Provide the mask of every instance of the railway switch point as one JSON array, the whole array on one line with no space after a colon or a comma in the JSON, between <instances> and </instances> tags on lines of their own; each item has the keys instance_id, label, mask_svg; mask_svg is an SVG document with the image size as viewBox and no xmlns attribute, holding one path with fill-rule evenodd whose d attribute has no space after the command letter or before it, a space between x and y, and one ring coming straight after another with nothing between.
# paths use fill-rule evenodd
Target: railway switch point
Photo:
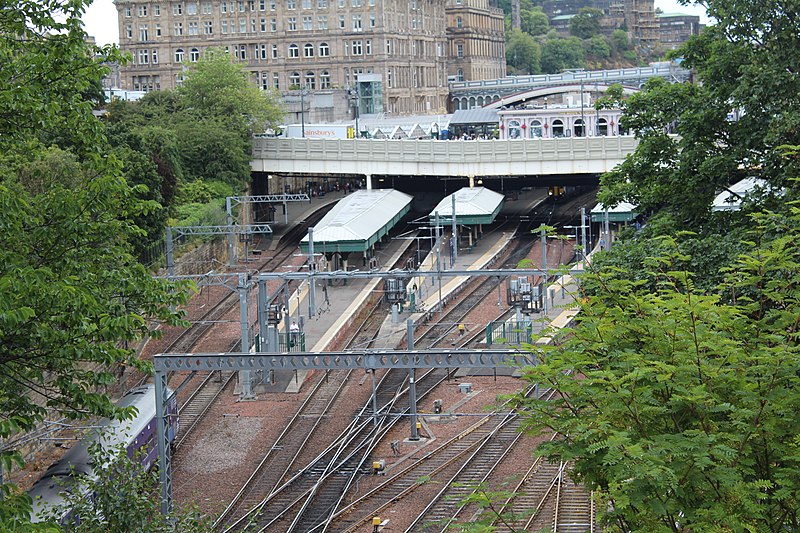
<instances>
[{"instance_id":1,"label":"railway switch point","mask_svg":"<svg viewBox=\"0 0 800 533\"><path fill-rule=\"evenodd\" d=\"M374 461L372 465L373 467L373 475L382 475L385 469L385 461L386 460L382 459L380 460Z\"/></svg>"}]
</instances>

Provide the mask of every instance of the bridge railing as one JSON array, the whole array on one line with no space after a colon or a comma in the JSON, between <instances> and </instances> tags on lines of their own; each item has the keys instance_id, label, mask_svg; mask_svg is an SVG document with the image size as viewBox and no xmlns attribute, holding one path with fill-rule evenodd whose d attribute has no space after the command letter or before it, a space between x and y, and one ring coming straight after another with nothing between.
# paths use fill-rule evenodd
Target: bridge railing
<instances>
[{"instance_id":1,"label":"bridge railing","mask_svg":"<svg viewBox=\"0 0 800 533\"><path fill-rule=\"evenodd\" d=\"M333 139L273 138L254 138L253 143L253 159L278 160L288 160L390 162L394 161L411 162L440 163L449 161L463 163L484 163L488 161L570 161L578 159L587 160L621 160L635 149L638 141L632 136L545 138L536 139L447 141L426 139L416 140Z\"/></svg>"}]
</instances>

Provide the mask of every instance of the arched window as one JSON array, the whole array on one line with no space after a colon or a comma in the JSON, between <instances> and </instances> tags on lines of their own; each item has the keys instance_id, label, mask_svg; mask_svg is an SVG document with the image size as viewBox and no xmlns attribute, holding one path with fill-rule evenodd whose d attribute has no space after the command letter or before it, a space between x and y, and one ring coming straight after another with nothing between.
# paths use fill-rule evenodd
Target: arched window
<instances>
[{"instance_id":1,"label":"arched window","mask_svg":"<svg viewBox=\"0 0 800 533\"><path fill-rule=\"evenodd\" d=\"M462 82L464 81L464 73L463 69L458 69L457 72L457 81Z\"/></svg>"},{"instance_id":2,"label":"arched window","mask_svg":"<svg viewBox=\"0 0 800 533\"><path fill-rule=\"evenodd\" d=\"M531 121L530 128L529 127L530 134L529 134L531 138L537 138L542 137L542 125L541 121L535 119Z\"/></svg>"},{"instance_id":3,"label":"arched window","mask_svg":"<svg viewBox=\"0 0 800 533\"><path fill-rule=\"evenodd\" d=\"M314 47L312 44L308 43L304 45L304 57L309 58L313 57L314 55Z\"/></svg>"},{"instance_id":4,"label":"arched window","mask_svg":"<svg viewBox=\"0 0 800 533\"><path fill-rule=\"evenodd\" d=\"M179 48L175 52L175 62L178 63L182 63L184 60L184 50Z\"/></svg>"},{"instance_id":5,"label":"arched window","mask_svg":"<svg viewBox=\"0 0 800 533\"><path fill-rule=\"evenodd\" d=\"M458 28L462 28L463 26L462 16L461 18L460 16L456 18L456 27Z\"/></svg>"},{"instance_id":6,"label":"arched window","mask_svg":"<svg viewBox=\"0 0 800 533\"><path fill-rule=\"evenodd\" d=\"M329 71L322 71L320 75L320 89L330 89L331 87L331 79Z\"/></svg>"},{"instance_id":7,"label":"arched window","mask_svg":"<svg viewBox=\"0 0 800 533\"><path fill-rule=\"evenodd\" d=\"M199 59L199 50L196 48L192 48L190 52L190 61L193 62L197 62Z\"/></svg>"},{"instance_id":8,"label":"arched window","mask_svg":"<svg viewBox=\"0 0 800 533\"><path fill-rule=\"evenodd\" d=\"M470 97L469 100L469 109L472 109L476 107L476 101L475 97Z\"/></svg>"},{"instance_id":9,"label":"arched window","mask_svg":"<svg viewBox=\"0 0 800 533\"><path fill-rule=\"evenodd\" d=\"M288 57L291 58L298 58L299 56L299 49L298 45L294 44L290 44L288 48Z\"/></svg>"},{"instance_id":10,"label":"arched window","mask_svg":"<svg viewBox=\"0 0 800 533\"><path fill-rule=\"evenodd\" d=\"M606 118L600 118L598 119L597 128L597 134L600 136L607 136L609 132L608 131L608 122Z\"/></svg>"},{"instance_id":11,"label":"arched window","mask_svg":"<svg viewBox=\"0 0 800 533\"><path fill-rule=\"evenodd\" d=\"M305 74L305 86L310 89L312 90L316 89L316 77L314 71L310 71Z\"/></svg>"},{"instance_id":12,"label":"arched window","mask_svg":"<svg viewBox=\"0 0 800 533\"><path fill-rule=\"evenodd\" d=\"M510 120L508 123L508 139L517 139L521 138L521 125L519 120Z\"/></svg>"},{"instance_id":13,"label":"arched window","mask_svg":"<svg viewBox=\"0 0 800 533\"><path fill-rule=\"evenodd\" d=\"M300 88L300 73L298 72L292 72L289 77L289 81L290 89L295 89Z\"/></svg>"},{"instance_id":14,"label":"arched window","mask_svg":"<svg viewBox=\"0 0 800 533\"><path fill-rule=\"evenodd\" d=\"M330 54L330 48L328 44L324 42L319 45L319 56L322 57L328 57Z\"/></svg>"},{"instance_id":15,"label":"arched window","mask_svg":"<svg viewBox=\"0 0 800 533\"><path fill-rule=\"evenodd\" d=\"M579 118L574 121L573 127L574 135L577 137L584 137L586 134L583 120Z\"/></svg>"},{"instance_id":16,"label":"arched window","mask_svg":"<svg viewBox=\"0 0 800 533\"><path fill-rule=\"evenodd\" d=\"M565 133L563 122L559 119L555 119L552 123L552 133L553 137L563 137Z\"/></svg>"}]
</instances>

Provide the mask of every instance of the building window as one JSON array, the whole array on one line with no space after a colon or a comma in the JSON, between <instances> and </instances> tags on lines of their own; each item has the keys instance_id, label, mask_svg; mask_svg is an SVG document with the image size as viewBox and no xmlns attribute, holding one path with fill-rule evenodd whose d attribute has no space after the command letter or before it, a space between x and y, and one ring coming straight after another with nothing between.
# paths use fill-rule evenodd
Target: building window
<instances>
[{"instance_id":1,"label":"building window","mask_svg":"<svg viewBox=\"0 0 800 533\"><path fill-rule=\"evenodd\" d=\"M224 1L220 3L220 12L224 14L228 12L228 5L226 1Z\"/></svg>"},{"instance_id":2,"label":"building window","mask_svg":"<svg viewBox=\"0 0 800 533\"><path fill-rule=\"evenodd\" d=\"M182 49L177 49L175 52L175 62L178 63L182 63L184 60L184 50Z\"/></svg>"},{"instance_id":3,"label":"building window","mask_svg":"<svg viewBox=\"0 0 800 533\"><path fill-rule=\"evenodd\" d=\"M198 22L194 21L188 23L188 35L198 35Z\"/></svg>"},{"instance_id":4,"label":"building window","mask_svg":"<svg viewBox=\"0 0 800 533\"><path fill-rule=\"evenodd\" d=\"M295 89L300 88L300 73L298 72L292 72L289 77L289 81L290 89Z\"/></svg>"},{"instance_id":5,"label":"building window","mask_svg":"<svg viewBox=\"0 0 800 533\"><path fill-rule=\"evenodd\" d=\"M190 52L190 61L193 62L197 62L199 59L199 50L196 48L192 48Z\"/></svg>"},{"instance_id":6,"label":"building window","mask_svg":"<svg viewBox=\"0 0 800 533\"><path fill-rule=\"evenodd\" d=\"M262 72L261 77L261 86L262 90L268 90L269 88L269 76L268 72Z\"/></svg>"},{"instance_id":7,"label":"building window","mask_svg":"<svg viewBox=\"0 0 800 533\"><path fill-rule=\"evenodd\" d=\"M328 5L328 1L326 0L317 0L317 8L320 9L327 9Z\"/></svg>"},{"instance_id":8,"label":"building window","mask_svg":"<svg viewBox=\"0 0 800 533\"><path fill-rule=\"evenodd\" d=\"M145 41L149 40L149 31L148 26L149 25L145 24L144 25L140 25L139 30L139 40L141 41Z\"/></svg>"},{"instance_id":9,"label":"building window","mask_svg":"<svg viewBox=\"0 0 800 533\"><path fill-rule=\"evenodd\" d=\"M308 43L304 45L304 57L309 58L313 57L314 55L314 47L312 44Z\"/></svg>"},{"instance_id":10,"label":"building window","mask_svg":"<svg viewBox=\"0 0 800 533\"><path fill-rule=\"evenodd\" d=\"M247 49L246 45L240 45L240 59L242 60L246 60L247 58Z\"/></svg>"},{"instance_id":11,"label":"building window","mask_svg":"<svg viewBox=\"0 0 800 533\"><path fill-rule=\"evenodd\" d=\"M320 75L320 89L330 89L331 87L331 80L329 71L322 71Z\"/></svg>"},{"instance_id":12,"label":"building window","mask_svg":"<svg viewBox=\"0 0 800 533\"><path fill-rule=\"evenodd\" d=\"M138 6L138 16L141 17L146 17L148 12L148 6L145 4Z\"/></svg>"},{"instance_id":13,"label":"building window","mask_svg":"<svg viewBox=\"0 0 800 533\"><path fill-rule=\"evenodd\" d=\"M272 60L273 59L277 59L278 57L278 48L277 44L272 44L271 51Z\"/></svg>"},{"instance_id":14,"label":"building window","mask_svg":"<svg viewBox=\"0 0 800 533\"><path fill-rule=\"evenodd\" d=\"M155 23L155 35L157 38L162 36L162 34L161 25L157 23L156 25Z\"/></svg>"},{"instance_id":15,"label":"building window","mask_svg":"<svg viewBox=\"0 0 800 533\"><path fill-rule=\"evenodd\" d=\"M370 28L375 28L376 24L376 18L375 14L370 14Z\"/></svg>"},{"instance_id":16,"label":"building window","mask_svg":"<svg viewBox=\"0 0 800 533\"><path fill-rule=\"evenodd\" d=\"M257 24L257 22L255 18L252 18L251 21L251 32L254 33L256 32Z\"/></svg>"},{"instance_id":17,"label":"building window","mask_svg":"<svg viewBox=\"0 0 800 533\"><path fill-rule=\"evenodd\" d=\"M265 11L266 9L266 0L259 0L259 11ZM265 74L265 79L266 77L266 72ZM266 88L266 87L267 86L263 87Z\"/></svg>"},{"instance_id":18,"label":"building window","mask_svg":"<svg viewBox=\"0 0 800 533\"><path fill-rule=\"evenodd\" d=\"M462 58L463 58L463 44L461 43L457 43L456 46L457 57Z\"/></svg>"},{"instance_id":19,"label":"building window","mask_svg":"<svg viewBox=\"0 0 800 533\"><path fill-rule=\"evenodd\" d=\"M266 32L266 18L261 18L260 21L260 31L262 32Z\"/></svg>"},{"instance_id":20,"label":"building window","mask_svg":"<svg viewBox=\"0 0 800 533\"><path fill-rule=\"evenodd\" d=\"M244 19L239 19L239 33L246 33L247 29L247 19L242 18Z\"/></svg>"},{"instance_id":21,"label":"building window","mask_svg":"<svg viewBox=\"0 0 800 533\"><path fill-rule=\"evenodd\" d=\"M318 16L318 30L326 30L328 29L327 16L321 15L323 16Z\"/></svg>"},{"instance_id":22,"label":"building window","mask_svg":"<svg viewBox=\"0 0 800 533\"><path fill-rule=\"evenodd\" d=\"M211 2L203 2L202 6L202 10L203 14L211 14L212 12L212 6Z\"/></svg>"},{"instance_id":23,"label":"building window","mask_svg":"<svg viewBox=\"0 0 800 533\"><path fill-rule=\"evenodd\" d=\"M125 30L126 38L131 39L132 39L132 35L133 33L132 29L132 25L129 24L128 26L127 24Z\"/></svg>"},{"instance_id":24,"label":"building window","mask_svg":"<svg viewBox=\"0 0 800 533\"><path fill-rule=\"evenodd\" d=\"M204 34L207 35L212 35L213 33L213 22L211 21L204 21Z\"/></svg>"},{"instance_id":25,"label":"building window","mask_svg":"<svg viewBox=\"0 0 800 533\"><path fill-rule=\"evenodd\" d=\"M313 20L312 16L304 16L303 19L303 29L305 30L309 30L309 31L313 29Z\"/></svg>"},{"instance_id":26,"label":"building window","mask_svg":"<svg viewBox=\"0 0 800 533\"><path fill-rule=\"evenodd\" d=\"M302 0L302 9L307 10L313 9L312 8L312 0Z\"/></svg>"},{"instance_id":27,"label":"building window","mask_svg":"<svg viewBox=\"0 0 800 533\"><path fill-rule=\"evenodd\" d=\"M322 57L328 57L330 54L330 48L328 44L324 42L319 45L319 56Z\"/></svg>"},{"instance_id":28,"label":"building window","mask_svg":"<svg viewBox=\"0 0 800 533\"><path fill-rule=\"evenodd\" d=\"M287 0L287 9L290 10L296 10L296 0Z\"/></svg>"},{"instance_id":29,"label":"building window","mask_svg":"<svg viewBox=\"0 0 800 533\"><path fill-rule=\"evenodd\" d=\"M280 88L280 78L278 73L273 73L273 87L277 90L281 89Z\"/></svg>"},{"instance_id":30,"label":"building window","mask_svg":"<svg viewBox=\"0 0 800 533\"><path fill-rule=\"evenodd\" d=\"M151 62L154 64L158 64L158 51L157 49L153 49L151 52Z\"/></svg>"},{"instance_id":31,"label":"building window","mask_svg":"<svg viewBox=\"0 0 800 533\"><path fill-rule=\"evenodd\" d=\"M345 7L345 0L338 0L338 6L341 10L342 9Z\"/></svg>"},{"instance_id":32,"label":"building window","mask_svg":"<svg viewBox=\"0 0 800 533\"><path fill-rule=\"evenodd\" d=\"M174 23L173 30L173 35L175 36L179 36L183 35L183 23L181 22L176 22L178 23Z\"/></svg>"},{"instance_id":33,"label":"building window","mask_svg":"<svg viewBox=\"0 0 800 533\"><path fill-rule=\"evenodd\" d=\"M462 82L464 81L464 73L463 69L458 69L457 72L457 81Z\"/></svg>"},{"instance_id":34,"label":"building window","mask_svg":"<svg viewBox=\"0 0 800 533\"><path fill-rule=\"evenodd\" d=\"M270 20L270 28L271 32L276 32L277 30L277 19L274 18Z\"/></svg>"},{"instance_id":35,"label":"building window","mask_svg":"<svg viewBox=\"0 0 800 533\"><path fill-rule=\"evenodd\" d=\"M351 0L351 6L355 8L361 7L361 0Z\"/></svg>"},{"instance_id":36,"label":"building window","mask_svg":"<svg viewBox=\"0 0 800 533\"><path fill-rule=\"evenodd\" d=\"M160 16L161 14L160 6L161 5L157 4L153 6L154 14L154 16Z\"/></svg>"},{"instance_id":37,"label":"building window","mask_svg":"<svg viewBox=\"0 0 800 533\"><path fill-rule=\"evenodd\" d=\"M417 19L418 18L414 17L412 19L412 28L413 30L417 30Z\"/></svg>"},{"instance_id":38,"label":"building window","mask_svg":"<svg viewBox=\"0 0 800 533\"><path fill-rule=\"evenodd\" d=\"M125 11L125 16L126 18L130 18L132 15L132 11L130 6L126 6Z\"/></svg>"},{"instance_id":39,"label":"building window","mask_svg":"<svg viewBox=\"0 0 800 533\"><path fill-rule=\"evenodd\" d=\"M276 9L276 0L269 0L270 9L271 11L275 11Z\"/></svg>"},{"instance_id":40,"label":"building window","mask_svg":"<svg viewBox=\"0 0 800 533\"><path fill-rule=\"evenodd\" d=\"M553 137L563 137L565 132L563 122L559 119L557 119L552 121L552 133Z\"/></svg>"},{"instance_id":41,"label":"building window","mask_svg":"<svg viewBox=\"0 0 800 533\"><path fill-rule=\"evenodd\" d=\"M462 17L461 18L460 16L456 18L456 27L459 28L463 28L463 24Z\"/></svg>"},{"instance_id":42,"label":"building window","mask_svg":"<svg viewBox=\"0 0 800 533\"><path fill-rule=\"evenodd\" d=\"M227 20L222 20L221 23L221 33L226 34L227 34L228 30L228 25Z\"/></svg>"},{"instance_id":43,"label":"building window","mask_svg":"<svg viewBox=\"0 0 800 533\"><path fill-rule=\"evenodd\" d=\"M187 15L196 15L197 13L197 4L194 2L188 2L186 8L187 6Z\"/></svg>"},{"instance_id":44,"label":"building window","mask_svg":"<svg viewBox=\"0 0 800 533\"><path fill-rule=\"evenodd\" d=\"M529 134L531 138L535 138L542 137L542 125L541 121L535 119L531 123L530 128L530 132Z\"/></svg>"},{"instance_id":45,"label":"building window","mask_svg":"<svg viewBox=\"0 0 800 533\"><path fill-rule=\"evenodd\" d=\"M141 64L147 64L149 59L148 52L147 50L138 50L138 63Z\"/></svg>"},{"instance_id":46,"label":"building window","mask_svg":"<svg viewBox=\"0 0 800 533\"><path fill-rule=\"evenodd\" d=\"M174 15L182 15L183 13L183 6L181 3L177 3L172 5L173 16Z\"/></svg>"},{"instance_id":47,"label":"building window","mask_svg":"<svg viewBox=\"0 0 800 533\"><path fill-rule=\"evenodd\" d=\"M306 73L305 78L305 83L306 87L312 90L316 90L316 85L315 76L314 72L310 71Z\"/></svg>"},{"instance_id":48,"label":"building window","mask_svg":"<svg viewBox=\"0 0 800 533\"><path fill-rule=\"evenodd\" d=\"M243 0L238 0L237 5L238 3L238 11L241 13L245 12L245 5Z\"/></svg>"},{"instance_id":49,"label":"building window","mask_svg":"<svg viewBox=\"0 0 800 533\"><path fill-rule=\"evenodd\" d=\"M296 17L288 17L287 20L287 31L295 31L297 30L297 26Z\"/></svg>"},{"instance_id":50,"label":"building window","mask_svg":"<svg viewBox=\"0 0 800 533\"><path fill-rule=\"evenodd\" d=\"M266 60L267 58L267 49L266 44L261 44L258 48L259 52L258 53L258 58L262 60Z\"/></svg>"},{"instance_id":51,"label":"building window","mask_svg":"<svg viewBox=\"0 0 800 533\"><path fill-rule=\"evenodd\" d=\"M372 47L371 40L366 40L365 43L365 47L366 55L372 55Z\"/></svg>"},{"instance_id":52,"label":"building window","mask_svg":"<svg viewBox=\"0 0 800 533\"><path fill-rule=\"evenodd\" d=\"M368 0L368 5L371 6L375 6L375 0Z\"/></svg>"},{"instance_id":53,"label":"building window","mask_svg":"<svg viewBox=\"0 0 800 533\"><path fill-rule=\"evenodd\" d=\"M344 29L345 27L345 17L344 15L340 15L339 18L339 29Z\"/></svg>"},{"instance_id":54,"label":"building window","mask_svg":"<svg viewBox=\"0 0 800 533\"><path fill-rule=\"evenodd\" d=\"M390 68L387 71L387 87L392 89L393 85L393 70L394 69Z\"/></svg>"},{"instance_id":55,"label":"building window","mask_svg":"<svg viewBox=\"0 0 800 533\"><path fill-rule=\"evenodd\" d=\"M299 56L299 49L298 45L294 44L290 44L288 48L288 57L291 58L298 58Z\"/></svg>"},{"instance_id":56,"label":"building window","mask_svg":"<svg viewBox=\"0 0 800 533\"><path fill-rule=\"evenodd\" d=\"M352 41L352 55L362 55L363 51L362 50L362 41L360 40L356 40Z\"/></svg>"},{"instance_id":57,"label":"building window","mask_svg":"<svg viewBox=\"0 0 800 533\"><path fill-rule=\"evenodd\" d=\"M354 32L361 32L362 30L362 17L359 13L359 15L352 15L353 29Z\"/></svg>"}]
</instances>

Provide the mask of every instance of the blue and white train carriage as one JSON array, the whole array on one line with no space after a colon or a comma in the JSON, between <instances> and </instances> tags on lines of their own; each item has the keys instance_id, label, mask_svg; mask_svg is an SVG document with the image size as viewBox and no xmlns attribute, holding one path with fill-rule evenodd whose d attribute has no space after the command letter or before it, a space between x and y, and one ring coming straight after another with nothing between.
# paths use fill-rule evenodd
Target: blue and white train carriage
<instances>
[{"instance_id":1,"label":"blue and white train carriage","mask_svg":"<svg viewBox=\"0 0 800 533\"><path fill-rule=\"evenodd\" d=\"M120 407L135 407L136 415L131 419L121 421L104 419L86 437L73 447L58 461L50 467L28 492L33 499L33 522L41 521L51 513L53 509L63 507L65 502L64 492L84 491L81 481L82 476L95 477L97 473L88 450L93 443L99 443L104 450L114 450L121 447L126 449L129 457L133 457L139 450L138 458L146 470L157 462L158 454L156 434L157 423L156 418L155 385L145 385L131 389L116 405ZM177 400L170 389L168 392L169 402L167 406L169 441L173 443L179 427ZM64 522L69 516L71 509L64 509L62 518Z\"/></svg>"}]
</instances>

